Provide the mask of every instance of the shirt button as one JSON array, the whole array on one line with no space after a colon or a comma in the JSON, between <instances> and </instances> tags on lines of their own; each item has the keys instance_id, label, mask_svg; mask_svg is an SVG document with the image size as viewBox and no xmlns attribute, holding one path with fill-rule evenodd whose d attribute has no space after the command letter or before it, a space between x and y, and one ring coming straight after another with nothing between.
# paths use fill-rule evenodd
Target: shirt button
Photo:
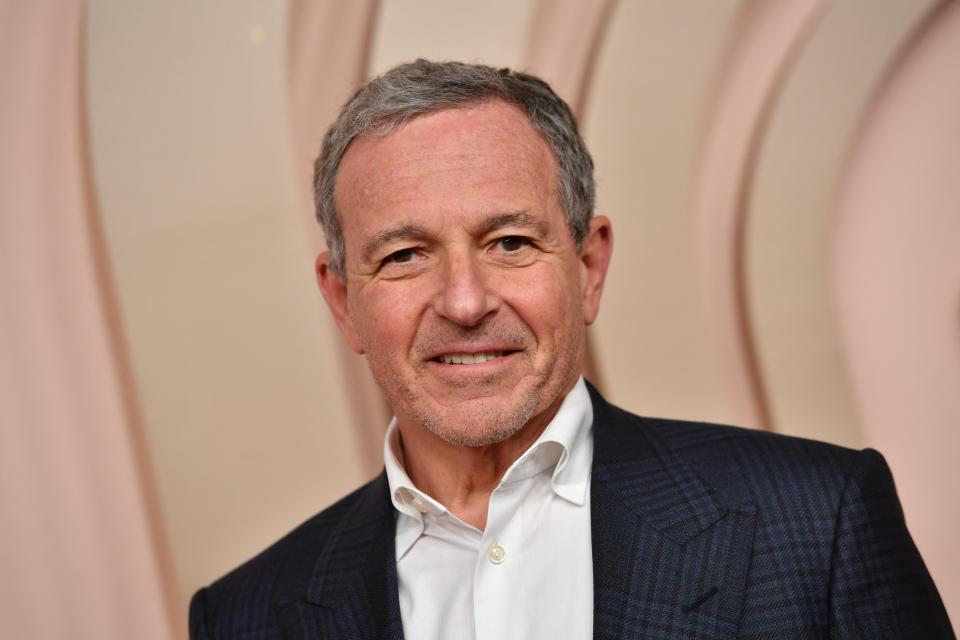
<instances>
[{"instance_id":1,"label":"shirt button","mask_svg":"<svg viewBox=\"0 0 960 640\"><path fill-rule=\"evenodd\" d=\"M488 559L492 564L498 565L504 562L505 558L505 550L500 545L495 543L489 547L487 554Z\"/></svg>"},{"instance_id":2,"label":"shirt button","mask_svg":"<svg viewBox=\"0 0 960 640\"><path fill-rule=\"evenodd\" d=\"M428 506L424 500L419 497L414 497L411 502L416 509L422 513L426 513L428 510Z\"/></svg>"}]
</instances>

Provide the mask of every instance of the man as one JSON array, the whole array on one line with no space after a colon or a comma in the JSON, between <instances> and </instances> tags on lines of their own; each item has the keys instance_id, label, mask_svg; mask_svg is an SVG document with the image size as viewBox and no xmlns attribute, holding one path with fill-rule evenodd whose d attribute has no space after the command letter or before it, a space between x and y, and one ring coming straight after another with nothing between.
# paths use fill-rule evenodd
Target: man
<instances>
[{"instance_id":1,"label":"man","mask_svg":"<svg viewBox=\"0 0 960 640\"><path fill-rule=\"evenodd\" d=\"M945 611L905 527L888 468L879 454L740 429L640 418L610 405L582 379L586 327L595 319L612 248L611 222L593 214L592 162L568 108L541 80L507 70L421 60L392 70L359 90L328 132L316 167L316 203L330 249L317 260L318 283L346 342L366 359L395 413L385 441L385 472L197 595L190 606L193 638L848 638L953 637Z\"/></svg>"}]
</instances>

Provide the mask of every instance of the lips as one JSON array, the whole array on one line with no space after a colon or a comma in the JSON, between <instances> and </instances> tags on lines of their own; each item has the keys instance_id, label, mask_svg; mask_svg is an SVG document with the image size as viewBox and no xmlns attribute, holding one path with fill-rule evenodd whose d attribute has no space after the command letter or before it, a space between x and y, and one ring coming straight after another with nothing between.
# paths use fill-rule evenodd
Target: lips
<instances>
[{"instance_id":1,"label":"lips","mask_svg":"<svg viewBox=\"0 0 960 640\"><path fill-rule=\"evenodd\" d=\"M472 327L451 326L445 323L440 325L425 325L420 328L412 350L419 361L442 365L476 365L500 361L512 355L527 351L535 341L530 331L519 323L499 323L495 326L486 321L482 326Z\"/></svg>"},{"instance_id":2,"label":"lips","mask_svg":"<svg viewBox=\"0 0 960 640\"><path fill-rule=\"evenodd\" d=\"M488 352L466 353L446 353L436 357L434 361L446 364L461 364L465 365L472 364L478 364L501 357L512 352L506 351L486 351Z\"/></svg>"}]
</instances>

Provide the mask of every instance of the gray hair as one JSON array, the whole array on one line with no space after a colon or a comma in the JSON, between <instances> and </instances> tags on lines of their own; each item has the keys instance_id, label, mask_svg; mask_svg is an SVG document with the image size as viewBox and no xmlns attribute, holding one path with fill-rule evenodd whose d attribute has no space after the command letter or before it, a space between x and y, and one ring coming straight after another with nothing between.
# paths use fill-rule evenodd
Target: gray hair
<instances>
[{"instance_id":1,"label":"gray hair","mask_svg":"<svg viewBox=\"0 0 960 640\"><path fill-rule=\"evenodd\" d=\"M568 105L542 80L534 76L509 69L454 62L440 63L419 59L414 62L397 66L361 87L343 107L339 116L326 132L319 155L315 163L314 188L316 215L323 229L331 255L329 265L344 278L345 250L341 224L334 197L335 180L341 160L354 139L366 135L385 135L412 119L445 109L475 104L485 100L499 100L518 107L526 114L534 128L544 136L553 153L558 169L558 193L571 235L579 250L587 234L594 207L593 161L579 133L575 119Z\"/></svg>"}]
</instances>

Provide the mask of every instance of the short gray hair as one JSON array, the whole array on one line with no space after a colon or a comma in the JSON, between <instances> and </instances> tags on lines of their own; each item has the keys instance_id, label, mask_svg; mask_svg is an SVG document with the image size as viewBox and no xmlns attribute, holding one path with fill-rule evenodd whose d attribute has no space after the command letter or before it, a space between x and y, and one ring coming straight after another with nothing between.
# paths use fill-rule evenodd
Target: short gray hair
<instances>
[{"instance_id":1,"label":"short gray hair","mask_svg":"<svg viewBox=\"0 0 960 640\"><path fill-rule=\"evenodd\" d=\"M315 163L314 188L316 215L323 228L330 254L330 267L344 277L345 250L341 224L334 197L335 182L341 160L354 139L364 135L385 135L412 119L445 109L475 104L487 100L499 100L518 107L526 114L534 128L544 136L553 153L558 169L558 194L565 213L570 232L579 250L587 234L594 207L593 161L579 133L575 119L568 105L556 95L546 82L534 76L506 68L496 69L488 66L453 62L440 63L419 59L414 62L397 66L362 86L344 106L339 116L326 132L319 155Z\"/></svg>"}]
</instances>

